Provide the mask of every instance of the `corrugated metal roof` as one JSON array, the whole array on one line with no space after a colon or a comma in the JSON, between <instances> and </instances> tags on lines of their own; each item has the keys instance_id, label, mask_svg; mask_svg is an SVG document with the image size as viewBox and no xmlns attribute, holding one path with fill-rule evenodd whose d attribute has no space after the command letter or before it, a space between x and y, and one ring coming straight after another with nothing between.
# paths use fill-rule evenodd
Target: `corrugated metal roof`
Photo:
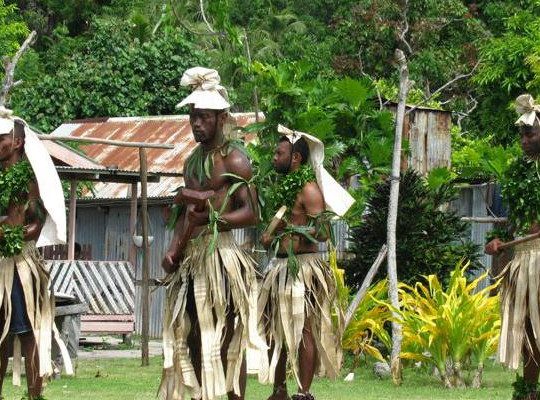
<instances>
[{"instance_id":1,"label":"corrugated metal roof","mask_svg":"<svg viewBox=\"0 0 540 400\"><path fill-rule=\"evenodd\" d=\"M74 121L61 125L51 135L87 137L134 142L149 142L173 144L175 149L147 149L148 172L161 173L181 173L186 159L196 145L192 134L188 115L176 115L172 116L130 117L110 118L101 121L91 120ZM114 167L122 170L137 171L139 167L139 156L137 148L130 148L93 144L80 146L86 155L105 167ZM148 197L154 197L171 196L176 188L184 182L181 177L168 176L162 178L160 183L148 183ZM130 184L99 183L94 186L96 198L122 198L128 196ZM245 126L255 121L255 113L233 113L237 126ZM261 113L259 118L265 118Z\"/></svg>"},{"instance_id":2,"label":"corrugated metal roof","mask_svg":"<svg viewBox=\"0 0 540 400\"><path fill-rule=\"evenodd\" d=\"M66 145L47 140L43 140L42 142L48 152L55 161L56 165L60 164L65 165L72 167L91 168L95 169L104 168L104 167L93 161L89 158L85 156L80 154L75 150Z\"/></svg>"}]
</instances>

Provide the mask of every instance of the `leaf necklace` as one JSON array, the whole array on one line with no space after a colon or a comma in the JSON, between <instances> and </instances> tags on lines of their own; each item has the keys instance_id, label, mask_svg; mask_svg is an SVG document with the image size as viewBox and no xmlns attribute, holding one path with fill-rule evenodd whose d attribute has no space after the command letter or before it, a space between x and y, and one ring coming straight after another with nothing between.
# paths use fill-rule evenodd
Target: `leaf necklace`
<instances>
[{"instance_id":1,"label":"leaf necklace","mask_svg":"<svg viewBox=\"0 0 540 400\"><path fill-rule=\"evenodd\" d=\"M27 160L21 160L4 170L0 172L0 215L4 215L11 204L20 204L24 202L29 192L29 184L34 178L34 174L30 164ZM20 225L12 226L4 224L0 226L3 235L0 241L0 257L12 257L22 252L24 241L24 228Z\"/></svg>"},{"instance_id":2,"label":"leaf necklace","mask_svg":"<svg viewBox=\"0 0 540 400\"><path fill-rule=\"evenodd\" d=\"M529 233L529 230L534 223L538 222L540 206L540 171L539 160L526 157L520 157L513 162L508 169L501 183L501 191L509 209L509 218L511 223L516 227L518 235L523 235Z\"/></svg>"}]
</instances>

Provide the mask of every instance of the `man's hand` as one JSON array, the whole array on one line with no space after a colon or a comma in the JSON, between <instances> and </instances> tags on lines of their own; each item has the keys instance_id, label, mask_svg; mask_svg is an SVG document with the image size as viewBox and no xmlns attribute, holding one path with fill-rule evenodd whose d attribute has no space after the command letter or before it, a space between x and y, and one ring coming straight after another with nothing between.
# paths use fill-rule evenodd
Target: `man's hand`
<instances>
[{"instance_id":1,"label":"man's hand","mask_svg":"<svg viewBox=\"0 0 540 400\"><path fill-rule=\"evenodd\" d=\"M178 261L175 261L175 253L168 251L162 261L162 268L169 274L174 272L179 268L179 264Z\"/></svg>"},{"instance_id":2,"label":"man's hand","mask_svg":"<svg viewBox=\"0 0 540 400\"><path fill-rule=\"evenodd\" d=\"M484 250L486 254L490 255L494 255L498 253L499 252L499 248L504 242L499 239L500 238L496 238L492 240L486 245Z\"/></svg>"},{"instance_id":3,"label":"man's hand","mask_svg":"<svg viewBox=\"0 0 540 400\"><path fill-rule=\"evenodd\" d=\"M269 234L265 232L262 236L261 239L261 243L265 249L268 249L270 246L274 238L274 235Z\"/></svg>"},{"instance_id":4,"label":"man's hand","mask_svg":"<svg viewBox=\"0 0 540 400\"><path fill-rule=\"evenodd\" d=\"M207 209L203 211L196 211L193 207L189 207L187 213L188 211L188 216L187 216L189 223L193 225L194 226L203 226L208 224L209 220L209 212Z\"/></svg>"}]
</instances>

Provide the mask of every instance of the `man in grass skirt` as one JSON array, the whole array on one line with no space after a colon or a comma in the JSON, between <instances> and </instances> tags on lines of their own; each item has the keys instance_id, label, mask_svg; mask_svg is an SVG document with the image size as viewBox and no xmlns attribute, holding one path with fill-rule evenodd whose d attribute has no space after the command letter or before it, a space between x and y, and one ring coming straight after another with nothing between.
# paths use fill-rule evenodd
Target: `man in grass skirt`
<instances>
[{"instance_id":1,"label":"man in grass skirt","mask_svg":"<svg viewBox=\"0 0 540 400\"><path fill-rule=\"evenodd\" d=\"M229 105L217 71L196 66L184 73L181 83L192 88L193 92L177 106L190 106L190 123L197 146L184 164L185 189L180 192L175 201L180 208L175 224L174 237L161 265L169 274L167 280L167 301L164 319L164 368L159 397L165 400L184 400L186 394L194 399L212 400L227 395L229 399L243 399L246 385L246 365L244 355L248 342L259 347L265 344L257 337L256 313L257 291L254 262L237 244L230 230L257 224L256 195L248 183L252 176L251 166L242 145L226 137L224 131L229 121Z\"/></svg>"},{"instance_id":2,"label":"man in grass skirt","mask_svg":"<svg viewBox=\"0 0 540 400\"><path fill-rule=\"evenodd\" d=\"M0 106L0 394L7 368L9 356L13 347L13 382L20 385L21 355L25 355L25 366L29 399L41 399L43 379L52 374L51 347L53 337L57 340L67 373L72 374L71 361L54 325L54 299L49 288L49 273L36 247L66 243L65 207L62 186L51 159L45 148L32 130L20 119L13 117L11 112Z\"/></svg>"},{"instance_id":3,"label":"man in grass skirt","mask_svg":"<svg viewBox=\"0 0 540 400\"><path fill-rule=\"evenodd\" d=\"M315 373L333 378L338 375L341 363L341 345L342 315L337 303L336 281L328 264L318 252L318 242L328 240L330 226L324 217L325 209L342 217L355 200L334 180L322 166L324 157L324 147L322 142L313 136L279 126L278 130L282 135L274 154L273 162L275 170L285 176L276 188L274 202L276 207L287 206L285 217L275 233L267 232L262 237L263 246L277 249L276 257L270 263L260 288L258 317L260 335L266 337L270 351L261 353L262 357L259 379L262 383L272 383L274 388L269 400L282 400L289 399L286 387L287 356L298 386L298 393L292 396L294 400L315 399L309 391Z\"/></svg>"},{"instance_id":4,"label":"man in grass skirt","mask_svg":"<svg viewBox=\"0 0 540 400\"><path fill-rule=\"evenodd\" d=\"M540 237L514 246L514 257L501 273L501 307L502 311L501 330L498 352L499 361L511 369L518 369L523 355L523 378L519 377L514 386L514 399L538 399L537 390L540 367ZM516 101L516 108L521 117L515 122L520 131L523 156L516 159L508 169L505 177L502 182L502 192L509 204L509 216L513 231L520 236L526 236L540 232L540 170L539 166L540 148L540 107L530 95L520 95ZM500 238L495 238L486 245L486 253L493 255L498 253L503 242Z\"/></svg>"}]
</instances>

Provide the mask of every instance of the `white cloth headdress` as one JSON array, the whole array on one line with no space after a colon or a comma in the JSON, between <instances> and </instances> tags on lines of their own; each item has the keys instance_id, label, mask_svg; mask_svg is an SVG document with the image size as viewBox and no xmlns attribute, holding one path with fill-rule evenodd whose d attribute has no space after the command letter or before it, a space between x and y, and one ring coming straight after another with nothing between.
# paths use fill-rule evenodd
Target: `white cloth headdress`
<instances>
[{"instance_id":1,"label":"white cloth headdress","mask_svg":"<svg viewBox=\"0 0 540 400\"><path fill-rule=\"evenodd\" d=\"M185 71L180 82L182 86L190 86L194 91L175 107L180 108L186 105L192 104L194 108L218 110L224 110L231 107L227 99L227 93L225 88L220 85L220 78L217 70L201 67L194 67Z\"/></svg>"},{"instance_id":2,"label":"white cloth headdress","mask_svg":"<svg viewBox=\"0 0 540 400\"><path fill-rule=\"evenodd\" d=\"M13 116L12 111L0 106L0 135L12 134L16 121L24 124L25 139L24 152L31 166L37 181L42 201L47 212L46 220L37 241L36 246L39 247L66 243L66 213L64 195L60 180L51 158L47 150L37 136L35 132L31 130L24 120Z\"/></svg>"},{"instance_id":3,"label":"white cloth headdress","mask_svg":"<svg viewBox=\"0 0 540 400\"><path fill-rule=\"evenodd\" d=\"M318 185L322 192L327 209L340 216L345 214L355 201L353 197L328 173L323 166L324 156L324 144L317 138L306 133L291 130L281 125L278 125L278 132L285 135L293 145L298 140L303 137L306 141L308 145L310 154L309 161L315 173Z\"/></svg>"},{"instance_id":4,"label":"white cloth headdress","mask_svg":"<svg viewBox=\"0 0 540 400\"><path fill-rule=\"evenodd\" d=\"M536 113L539 112L540 114L540 105L536 103L533 97L529 94L524 94L517 97L515 104L516 112L521 115L515 123L515 125L521 126L522 125L533 126L535 121L537 117Z\"/></svg>"}]
</instances>

